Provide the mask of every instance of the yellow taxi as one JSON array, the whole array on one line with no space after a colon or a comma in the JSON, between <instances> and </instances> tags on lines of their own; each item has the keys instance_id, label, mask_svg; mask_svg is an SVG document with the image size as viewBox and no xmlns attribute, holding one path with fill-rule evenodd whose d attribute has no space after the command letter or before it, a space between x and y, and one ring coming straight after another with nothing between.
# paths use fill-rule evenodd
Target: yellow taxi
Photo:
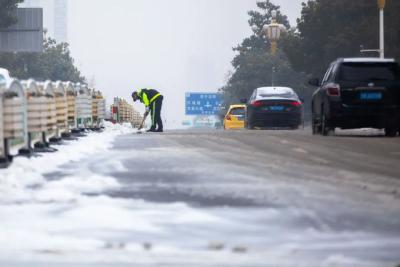
<instances>
[{"instance_id":1,"label":"yellow taxi","mask_svg":"<svg viewBox=\"0 0 400 267\"><path fill-rule=\"evenodd\" d=\"M246 105L240 104L236 104L238 105L231 105L226 115L225 116L223 124L224 125L224 129L240 129L244 128L245 115Z\"/></svg>"}]
</instances>

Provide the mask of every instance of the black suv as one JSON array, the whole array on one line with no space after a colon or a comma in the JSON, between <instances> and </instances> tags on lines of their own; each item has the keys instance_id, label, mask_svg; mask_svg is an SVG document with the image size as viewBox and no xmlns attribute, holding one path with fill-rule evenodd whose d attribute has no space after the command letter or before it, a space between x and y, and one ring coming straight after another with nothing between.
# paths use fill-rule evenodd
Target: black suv
<instances>
[{"instance_id":1,"label":"black suv","mask_svg":"<svg viewBox=\"0 0 400 267\"><path fill-rule=\"evenodd\" d=\"M372 128L385 129L386 136L396 136L400 128L400 67L394 60L390 59L366 58L346 58L337 60L331 64L321 82L317 79L312 79L309 83L314 86L320 86L315 92L312 99L312 124L313 134L320 134L327 135L336 128L348 129L363 128Z\"/></svg>"}]
</instances>

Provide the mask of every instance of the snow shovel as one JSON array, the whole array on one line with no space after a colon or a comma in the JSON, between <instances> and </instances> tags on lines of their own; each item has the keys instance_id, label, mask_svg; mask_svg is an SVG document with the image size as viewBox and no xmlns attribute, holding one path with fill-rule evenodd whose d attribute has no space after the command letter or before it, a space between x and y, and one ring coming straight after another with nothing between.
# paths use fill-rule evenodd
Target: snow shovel
<instances>
[{"instance_id":1,"label":"snow shovel","mask_svg":"<svg viewBox=\"0 0 400 267\"><path fill-rule=\"evenodd\" d=\"M143 119L138 129L137 134L143 134L143 130L142 130L146 119L148 114L149 113L145 113L143 117Z\"/></svg>"}]
</instances>

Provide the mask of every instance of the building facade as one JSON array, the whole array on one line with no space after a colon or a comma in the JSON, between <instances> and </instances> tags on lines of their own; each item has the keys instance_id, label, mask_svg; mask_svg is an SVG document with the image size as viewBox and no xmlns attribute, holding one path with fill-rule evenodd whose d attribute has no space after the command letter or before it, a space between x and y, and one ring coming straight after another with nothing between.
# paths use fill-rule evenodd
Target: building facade
<instances>
[{"instance_id":1,"label":"building facade","mask_svg":"<svg viewBox=\"0 0 400 267\"><path fill-rule=\"evenodd\" d=\"M57 42L68 42L68 0L54 0L54 38L55 38Z\"/></svg>"}]
</instances>

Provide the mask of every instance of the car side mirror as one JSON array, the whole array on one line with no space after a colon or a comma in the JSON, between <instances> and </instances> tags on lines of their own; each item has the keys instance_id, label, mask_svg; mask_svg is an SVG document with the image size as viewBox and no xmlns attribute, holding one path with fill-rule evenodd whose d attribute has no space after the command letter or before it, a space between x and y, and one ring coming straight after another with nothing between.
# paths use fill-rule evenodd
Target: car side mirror
<instances>
[{"instance_id":1,"label":"car side mirror","mask_svg":"<svg viewBox=\"0 0 400 267\"><path fill-rule=\"evenodd\" d=\"M320 82L318 78L312 78L314 79L310 79L308 83L313 86L317 86L316 87L320 86Z\"/></svg>"},{"instance_id":2,"label":"car side mirror","mask_svg":"<svg viewBox=\"0 0 400 267\"><path fill-rule=\"evenodd\" d=\"M242 99L239 101L243 104L246 104L248 100L246 99Z\"/></svg>"}]
</instances>

